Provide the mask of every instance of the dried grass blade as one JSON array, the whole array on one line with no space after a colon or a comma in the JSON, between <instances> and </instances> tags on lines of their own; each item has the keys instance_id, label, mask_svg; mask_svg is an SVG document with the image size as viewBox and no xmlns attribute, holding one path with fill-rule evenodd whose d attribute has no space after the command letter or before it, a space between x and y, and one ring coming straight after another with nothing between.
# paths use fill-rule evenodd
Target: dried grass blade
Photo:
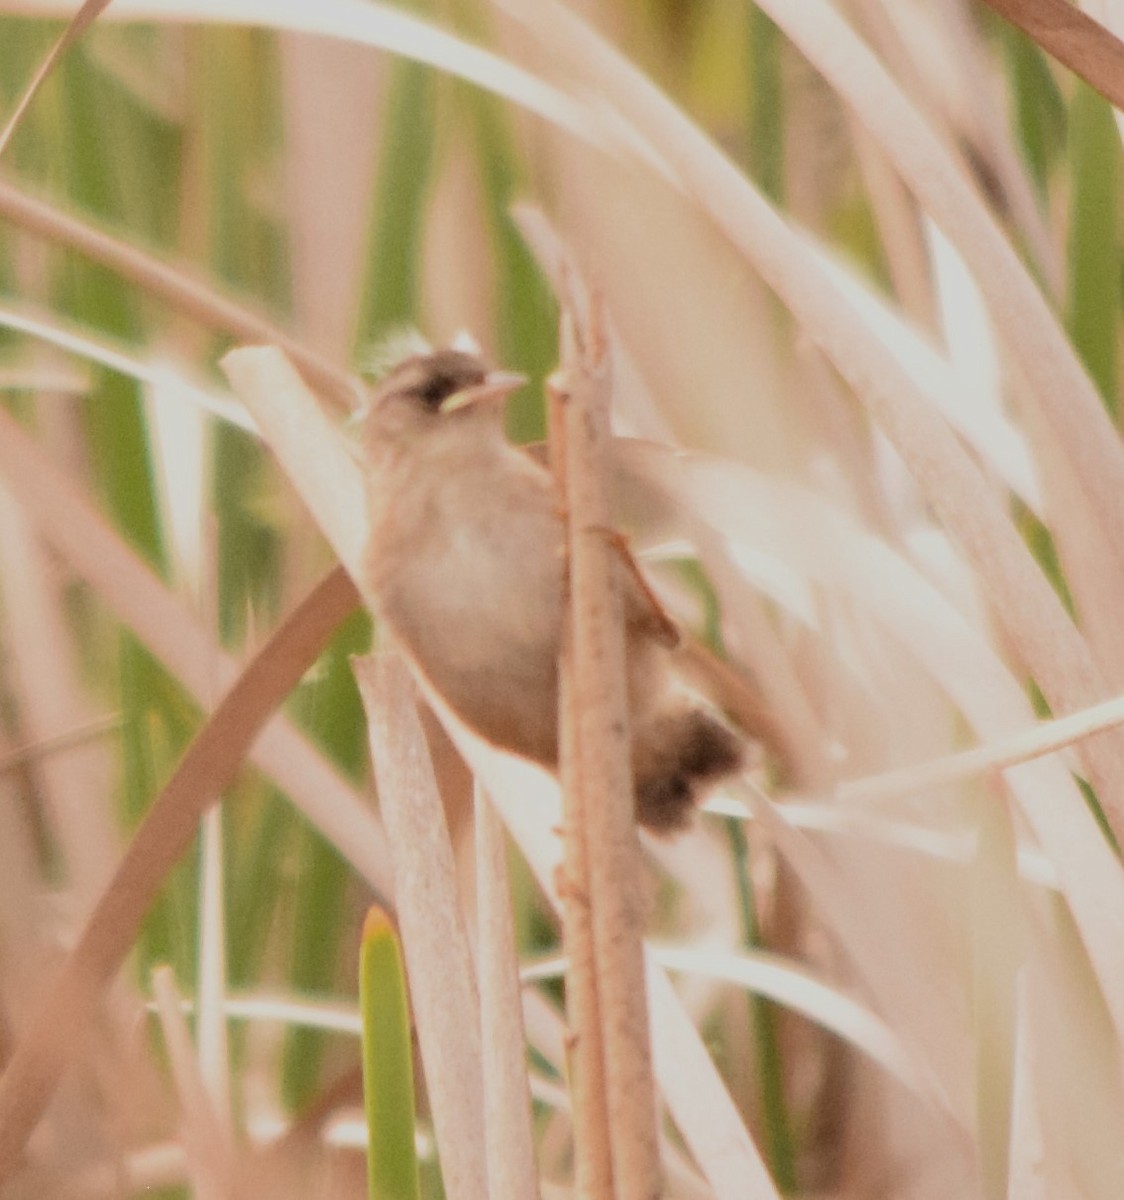
<instances>
[{"instance_id":1,"label":"dried grass blade","mask_svg":"<svg viewBox=\"0 0 1124 1200\"><path fill-rule=\"evenodd\" d=\"M99 740L119 729L121 725L121 718L116 714L96 718L66 730L52 737L46 737L12 749L0 757L0 777L13 773L31 764L47 760L53 756L89 742Z\"/></svg>"},{"instance_id":2,"label":"dried grass blade","mask_svg":"<svg viewBox=\"0 0 1124 1200\"><path fill-rule=\"evenodd\" d=\"M504 827L489 798L477 784L475 798L477 901L479 926L478 953L482 1023L484 1096L490 1200L533 1200L538 1196L523 1020L504 835Z\"/></svg>"},{"instance_id":3,"label":"dried grass blade","mask_svg":"<svg viewBox=\"0 0 1124 1200\"><path fill-rule=\"evenodd\" d=\"M670 1111L719 1200L779 1200L779 1194L727 1091L713 1086L714 1066L665 975L649 960L648 985L658 1035L654 1042L656 1063ZM673 1079L676 1086L666 1086Z\"/></svg>"},{"instance_id":4,"label":"dried grass blade","mask_svg":"<svg viewBox=\"0 0 1124 1200\"><path fill-rule=\"evenodd\" d=\"M1025 437L1003 412L1000 381L970 376L918 327L910 322L889 302L883 299L837 256L811 240L808 245L845 300L866 323L885 351L907 371L921 393L973 450L987 468L994 471L1010 491L1042 519L1043 515L1041 488ZM941 248L947 274L947 261L954 252ZM961 309L968 307L962 294L957 297ZM982 322L986 329L986 313L981 313Z\"/></svg>"},{"instance_id":5,"label":"dried grass blade","mask_svg":"<svg viewBox=\"0 0 1124 1200\"><path fill-rule=\"evenodd\" d=\"M0 326L23 333L123 375L150 389L157 388L175 392L201 409L257 437L256 427L240 405L221 395L190 383L184 366L170 368L153 361L142 361L125 352L104 335L95 338L87 331L68 326L54 314L41 314L0 305ZM56 379L39 371L24 378L0 376L0 384L31 386L50 392L88 393L91 385L88 378L63 374Z\"/></svg>"},{"instance_id":6,"label":"dried grass blade","mask_svg":"<svg viewBox=\"0 0 1124 1200\"><path fill-rule=\"evenodd\" d=\"M24 1143L38 1121L105 986L121 966L144 915L169 872L191 842L201 816L234 777L266 721L295 686L354 603L354 590L341 572L324 580L277 630L219 704L182 759L173 776L155 800L81 934L15 1048L0 1079L0 1183L14 1170Z\"/></svg>"},{"instance_id":7,"label":"dried grass blade","mask_svg":"<svg viewBox=\"0 0 1124 1200\"><path fill-rule=\"evenodd\" d=\"M311 345L343 363L351 357L362 279L372 258L367 229L370 215L357 199L367 194L373 179L375 158L380 139L382 73L366 48L324 39L285 35L278 38L281 114L285 124L284 181L294 323ZM334 136L323 136L330 127Z\"/></svg>"},{"instance_id":8,"label":"dried grass blade","mask_svg":"<svg viewBox=\"0 0 1124 1200\"><path fill-rule=\"evenodd\" d=\"M847 22L824 0L803 0L802 4L762 0L762 4L886 149L924 207L972 266L994 323L1013 358L1028 369L1034 398L1087 490L1104 542L1124 550L1124 453L1100 399L1040 292L964 175L921 116Z\"/></svg>"},{"instance_id":9,"label":"dried grass blade","mask_svg":"<svg viewBox=\"0 0 1124 1200\"><path fill-rule=\"evenodd\" d=\"M1036 1092L1037 1085L1035 1055L1030 1029L1032 1021L1028 978L1025 973L1016 987L1016 1027L1011 1124L1011 1149L1008 1177L1008 1195L1024 1200L1048 1200L1049 1192L1046 1185L1046 1154Z\"/></svg>"},{"instance_id":10,"label":"dried grass blade","mask_svg":"<svg viewBox=\"0 0 1124 1200\"><path fill-rule=\"evenodd\" d=\"M353 665L367 715L372 755L381 807L394 863L395 890L410 989L443 1172L444 1189L450 1200L475 1200L488 1195L484 1119L480 1099L483 1083L479 1004L465 927L457 900L455 865L443 809L416 708L414 683L405 663L394 654L355 659Z\"/></svg>"},{"instance_id":11,"label":"dried grass blade","mask_svg":"<svg viewBox=\"0 0 1124 1200\"><path fill-rule=\"evenodd\" d=\"M680 497L683 506L733 541L773 547L811 580L822 582L870 608L902 644L909 645L982 738L1021 737L1033 717L1025 692L990 645L916 569L804 489L765 478L711 457L704 471L690 471L691 456L656 455L662 467L652 482ZM1124 1031L1124 877L1119 860L1102 833L1064 764L1048 758L1005 768L1005 778L1056 871L1118 1029ZM928 1001L921 995L898 1020L908 1025ZM832 897L825 895L824 915L837 915ZM728 490L717 485L722 476L741 483ZM781 521L774 538L763 529L774 519ZM653 457L656 448L649 447L636 466Z\"/></svg>"},{"instance_id":12,"label":"dried grass blade","mask_svg":"<svg viewBox=\"0 0 1124 1200\"><path fill-rule=\"evenodd\" d=\"M1030 728L936 760L840 783L835 790L835 797L839 802L871 805L883 804L1017 765L1058 751L1080 740L1124 723L1124 697L1118 697L1051 721L1044 721Z\"/></svg>"},{"instance_id":13,"label":"dried grass blade","mask_svg":"<svg viewBox=\"0 0 1124 1200\"><path fill-rule=\"evenodd\" d=\"M226 972L227 950L224 872L225 858L222 813L217 805L203 815L201 829L201 863L199 893L199 946L197 960L197 1011L196 1036L200 1066L213 1105L225 1122L232 1113L230 1064L225 1006L228 982Z\"/></svg>"},{"instance_id":14,"label":"dried grass blade","mask_svg":"<svg viewBox=\"0 0 1124 1200\"><path fill-rule=\"evenodd\" d=\"M835 986L821 982L803 965L766 951L755 950L745 951L661 945L651 947L649 952L656 963L668 970L726 981L785 1006L830 1030L867 1055L908 1088L927 1101L931 1100L931 1092L917 1075L911 1060L894 1031L873 1012ZM785 805L786 816L790 816L790 806Z\"/></svg>"},{"instance_id":15,"label":"dried grass blade","mask_svg":"<svg viewBox=\"0 0 1124 1200\"><path fill-rule=\"evenodd\" d=\"M1005 804L981 804L978 819L979 836L972 876L973 1033L976 1050L976 1120L982 1190L988 1200L1006 1200L1008 1183L1018 1017L1016 987L1026 950L1015 832L1011 813Z\"/></svg>"}]
</instances>

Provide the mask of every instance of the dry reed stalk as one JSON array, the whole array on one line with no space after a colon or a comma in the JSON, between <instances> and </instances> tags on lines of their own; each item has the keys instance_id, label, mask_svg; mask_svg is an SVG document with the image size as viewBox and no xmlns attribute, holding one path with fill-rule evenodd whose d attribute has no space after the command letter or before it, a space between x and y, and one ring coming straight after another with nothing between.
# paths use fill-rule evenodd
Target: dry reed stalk
<instances>
[{"instance_id":1,"label":"dry reed stalk","mask_svg":"<svg viewBox=\"0 0 1124 1200\"><path fill-rule=\"evenodd\" d=\"M587 828L576 743L577 711L563 647L559 674L560 776L563 798L563 858L559 883L564 943L569 961L566 979L566 1007L570 1033L568 1064L572 1102L576 1194L584 1200L613 1200L613 1177L601 1018L596 972L586 834ZM550 407L550 457L561 497L566 492L566 436L565 397L552 379L547 385Z\"/></svg>"},{"instance_id":2,"label":"dry reed stalk","mask_svg":"<svg viewBox=\"0 0 1124 1200\"><path fill-rule=\"evenodd\" d=\"M43 59L21 95L0 134L0 156L4 152L43 84L55 68L64 53L82 34L109 4L111 0L85 0L54 45Z\"/></svg>"},{"instance_id":3,"label":"dry reed stalk","mask_svg":"<svg viewBox=\"0 0 1124 1200\"><path fill-rule=\"evenodd\" d=\"M609 405L610 373L599 305L593 303L587 328L579 332L572 315L563 318L561 379L556 379L565 425L565 507L568 527L569 637L562 653L562 673L568 679L571 751L577 770L577 792L584 836L585 881L566 880L567 891L589 888L567 907L586 905L592 929L615 1197L619 1200L651 1200L662 1191L655 1086L650 1043L643 943L644 912L640 849L634 816L622 608L616 581L618 550L613 543L607 478L610 455ZM567 818L567 842L577 833ZM576 1028L579 1045L587 1030ZM574 784L572 768L566 786Z\"/></svg>"},{"instance_id":4,"label":"dry reed stalk","mask_svg":"<svg viewBox=\"0 0 1124 1200\"><path fill-rule=\"evenodd\" d=\"M283 349L310 384L338 405L349 409L355 397L354 378L345 370L328 361L254 311L247 304L230 299L194 277L186 266L171 266L85 221L62 211L43 200L26 193L9 179L0 178L0 217L51 244L70 248L136 284L143 292L161 300L207 328L247 342L273 344Z\"/></svg>"},{"instance_id":5,"label":"dry reed stalk","mask_svg":"<svg viewBox=\"0 0 1124 1200\"><path fill-rule=\"evenodd\" d=\"M534 1200L540 1193L536 1173L522 1008L507 865L504 826L489 797L477 783L475 799L475 837L479 939L478 962L482 1027L484 1094L489 1200Z\"/></svg>"},{"instance_id":6,"label":"dry reed stalk","mask_svg":"<svg viewBox=\"0 0 1124 1200\"><path fill-rule=\"evenodd\" d=\"M1035 41L1048 53L1073 71L1118 109L1124 109L1124 45L1113 33L1067 0L984 0L989 6Z\"/></svg>"},{"instance_id":7,"label":"dry reed stalk","mask_svg":"<svg viewBox=\"0 0 1124 1200\"><path fill-rule=\"evenodd\" d=\"M366 714L380 804L394 863L395 895L417 1032L442 1166L443 1184L450 1200L481 1200L488 1195L484 1115L480 1100L482 1090L480 1012L466 932L458 903L453 852L426 742L415 705L415 686L406 663L394 653L352 660Z\"/></svg>"}]
</instances>

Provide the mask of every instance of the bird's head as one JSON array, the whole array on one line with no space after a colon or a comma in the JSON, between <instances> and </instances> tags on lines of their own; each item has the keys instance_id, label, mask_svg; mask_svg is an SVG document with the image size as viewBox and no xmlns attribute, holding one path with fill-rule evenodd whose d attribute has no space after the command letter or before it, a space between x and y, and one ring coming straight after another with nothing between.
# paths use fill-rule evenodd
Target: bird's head
<instances>
[{"instance_id":1,"label":"bird's head","mask_svg":"<svg viewBox=\"0 0 1124 1200\"><path fill-rule=\"evenodd\" d=\"M444 440L445 435L467 436L469 429L487 427L502 430L504 405L507 398L525 382L525 376L489 369L479 355L452 347L410 356L393 367L372 392L364 420L364 438L371 450L373 441L405 450L425 441Z\"/></svg>"}]
</instances>

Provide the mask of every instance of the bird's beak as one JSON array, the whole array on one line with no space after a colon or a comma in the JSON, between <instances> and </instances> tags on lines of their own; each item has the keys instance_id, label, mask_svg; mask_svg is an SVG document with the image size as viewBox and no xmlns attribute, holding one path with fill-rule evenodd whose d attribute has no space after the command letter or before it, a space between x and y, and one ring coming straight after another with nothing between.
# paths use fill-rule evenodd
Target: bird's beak
<instances>
[{"instance_id":1,"label":"bird's beak","mask_svg":"<svg viewBox=\"0 0 1124 1200\"><path fill-rule=\"evenodd\" d=\"M491 371L481 383L458 391L443 401L440 407L441 414L448 414L467 407L483 403L498 403L504 401L509 395L527 382L527 377L518 373L499 371Z\"/></svg>"}]
</instances>

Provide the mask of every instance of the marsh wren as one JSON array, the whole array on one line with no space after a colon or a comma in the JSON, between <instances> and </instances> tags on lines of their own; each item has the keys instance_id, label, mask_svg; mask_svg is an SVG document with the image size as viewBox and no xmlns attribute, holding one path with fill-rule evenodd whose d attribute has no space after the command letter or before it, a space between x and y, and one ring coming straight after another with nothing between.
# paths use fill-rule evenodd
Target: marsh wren
<instances>
[{"instance_id":1,"label":"marsh wren","mask_svg":"<svg viewBox=\"0 0 1124 1200\"><path fill-rule=\"evenodd\" d=\"M505 438L504 401L526 380L521 376L490 370L474 352L444 349L408 357L391 370L373 392L363 422L364 454L370 465L372 528L364 563L379 615L435 689L466 724L495 745L555 770L558 757L558 662L565 608L565 530L552 475ZM679 635L648 590L622 542L619 579L624 611L636 820L656 833L685 828L702 791L742 765L741 741L676 681L673 658Z\"/></svg>"}]
</instances>

